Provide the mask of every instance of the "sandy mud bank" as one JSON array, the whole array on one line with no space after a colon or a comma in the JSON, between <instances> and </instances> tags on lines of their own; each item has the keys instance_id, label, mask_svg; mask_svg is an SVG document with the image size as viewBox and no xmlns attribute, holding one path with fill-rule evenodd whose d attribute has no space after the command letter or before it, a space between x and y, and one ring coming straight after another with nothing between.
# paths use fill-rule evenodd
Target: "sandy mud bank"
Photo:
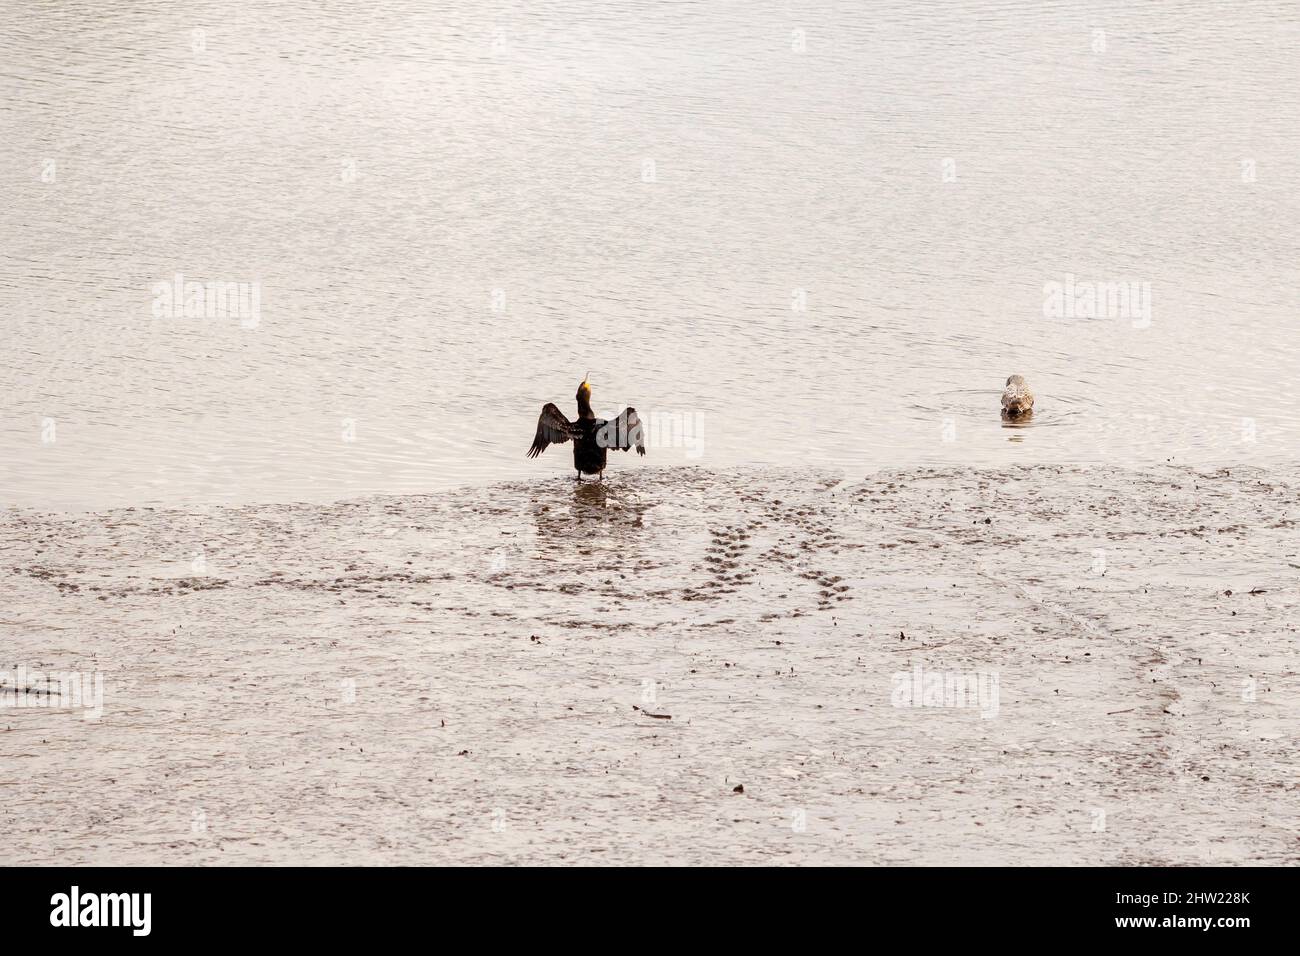
<instances>
[{"instance_id":1,"label":"sandy mud bank","mask_svg":"<svg viewBox=\"0 0 1300 956\"><path fill-rule=\"evenodd\" d=\"M449 495L178 511L135 509L71 516L12 511L0 516L0 671L102 676L102 712L31 693L0 708L0 825L4 863L663 863L1295 863L1297 857L1299 476L1280 472L1039 468L1009 471L910 470L851 482L831 476L655 469L576 489L569 480L468 490Z\"/></svg>"}]
</instances>

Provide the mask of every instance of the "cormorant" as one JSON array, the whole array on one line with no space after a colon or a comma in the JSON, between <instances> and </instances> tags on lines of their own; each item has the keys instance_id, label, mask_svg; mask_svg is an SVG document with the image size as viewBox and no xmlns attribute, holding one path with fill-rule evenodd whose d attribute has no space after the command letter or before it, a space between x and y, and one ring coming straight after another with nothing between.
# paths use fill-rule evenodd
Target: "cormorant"
<instances>
[{"instance_id":1,"label":"cormorant","mask_svg":"<svg viewBox=\"0 0 1300 956\"><path fill-rule=\"evenodd\" d=\"M1022 375L1012 375L1007 379L1006 386L1001 398L1002 414L1004 418L1014 419L1032 414L1034 402L1034 397Z\"/></svg>"},{"instance_id":2,"label":"cormorant","mask_svg":"<svg viewBox=\"0 0 1300 956\"><path fill-rule=\"evenodd\" d=\"M589 382L585 378L577 390L578 419L571 423L554 403L547 403L542 409L533 443L526 456L534 459L550 445L573 441L574 465L578 473L577 478L580 483L583 473L603 477L608 449L613 448L627 451L634 445L639 455L645 456L645 450L642 425L634 408L628 407L612 422L595 417L590 403L591 389Z\"/></svg>"}]
</instances>

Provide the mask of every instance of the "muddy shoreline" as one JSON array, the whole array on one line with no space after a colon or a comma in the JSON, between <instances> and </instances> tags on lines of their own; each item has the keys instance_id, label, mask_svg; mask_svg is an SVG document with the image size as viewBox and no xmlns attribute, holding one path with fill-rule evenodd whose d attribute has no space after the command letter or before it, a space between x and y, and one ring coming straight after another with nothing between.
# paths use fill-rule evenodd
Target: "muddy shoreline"
<instances>
[{"instance_id":1,"label":"muddy shoreline","mask_svg":"<svg viewBox=\"0 0 1300 956\"><path fill-rule=\"evenodd\" d=\"M1294 741L1299 735L1300 470L1036 467L1010 470L919 469L855 479L792 473L652 468L577 489L569 479L500 485L435 496L369 498L332 504L118 510L73 516L9 510L0 517L1 668L102 674L103 714L94 720L69 707L0 708L6 864L437 863L1287 864L1296 862ZM950 687L970 678L971 700L925 695L927 674Z\"/></svg>"}]
</instances>

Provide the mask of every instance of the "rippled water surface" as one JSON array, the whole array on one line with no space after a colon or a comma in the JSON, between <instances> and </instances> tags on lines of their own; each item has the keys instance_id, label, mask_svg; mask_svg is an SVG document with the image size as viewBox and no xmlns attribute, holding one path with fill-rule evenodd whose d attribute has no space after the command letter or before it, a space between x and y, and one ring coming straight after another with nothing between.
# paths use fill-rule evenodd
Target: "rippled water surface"
<instances>
[{"instance_id":1,"label":"rippled water surface","mask_svg":"<svg viewBox=\"0 0 1300 956\"><path fill-rule=\"evenodd\" d=\"M567 449L524 460L542 402L572 411L575 385L590 370L599 412L634 403L651 427L650 455L613 468L806 464L858 473L914 464L1291 462L1300 446L1300 271L1300 11L1291 3L720 3L316 4L108 2L0 6L0 314L7 346L0 361L0 503L53 508L182 501L236 502L414 492L568 472ZM179 274L198 281L259 282L257 320L156 316L156 285ZM1150 313L1092 318L1046 317L1045 284L1138 282ZM1024 373L1040 398L1033 423L1006 429L997 414L1000 387L1010 372Z\"/></svg>"}]
</instances>

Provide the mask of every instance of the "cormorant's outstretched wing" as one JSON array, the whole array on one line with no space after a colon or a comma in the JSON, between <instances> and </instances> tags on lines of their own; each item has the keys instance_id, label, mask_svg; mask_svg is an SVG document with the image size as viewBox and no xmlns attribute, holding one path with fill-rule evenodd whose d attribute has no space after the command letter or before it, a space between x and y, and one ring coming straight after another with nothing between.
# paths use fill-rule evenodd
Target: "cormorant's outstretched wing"
<instances>
[{"instance_id":1,"label":"cormorant's outstretched wing","mask_svg":"<svg viewBox=\"0 0 1300 956\"><path fill-rule=\"evenodd\" d=\"M639 455L645 456L644 433L643 427L634 408L628 407L616 419L597 423L597 443L601 447L626 451L635 446Z\"/></svg>"},{"instance_id":2,"label":"cormorant's outstretched wing","mask_svg":"<svg viewBox=\"0 0 1300 956\"><path fill-rule=\"evenodd\" d=\"M570 422L554 403L546 403L539 417L536 434L532 445L527 453L527 457L535 458L552 443L565 443L575 436L575 424Z\"/></svg>"}]
</instances>

